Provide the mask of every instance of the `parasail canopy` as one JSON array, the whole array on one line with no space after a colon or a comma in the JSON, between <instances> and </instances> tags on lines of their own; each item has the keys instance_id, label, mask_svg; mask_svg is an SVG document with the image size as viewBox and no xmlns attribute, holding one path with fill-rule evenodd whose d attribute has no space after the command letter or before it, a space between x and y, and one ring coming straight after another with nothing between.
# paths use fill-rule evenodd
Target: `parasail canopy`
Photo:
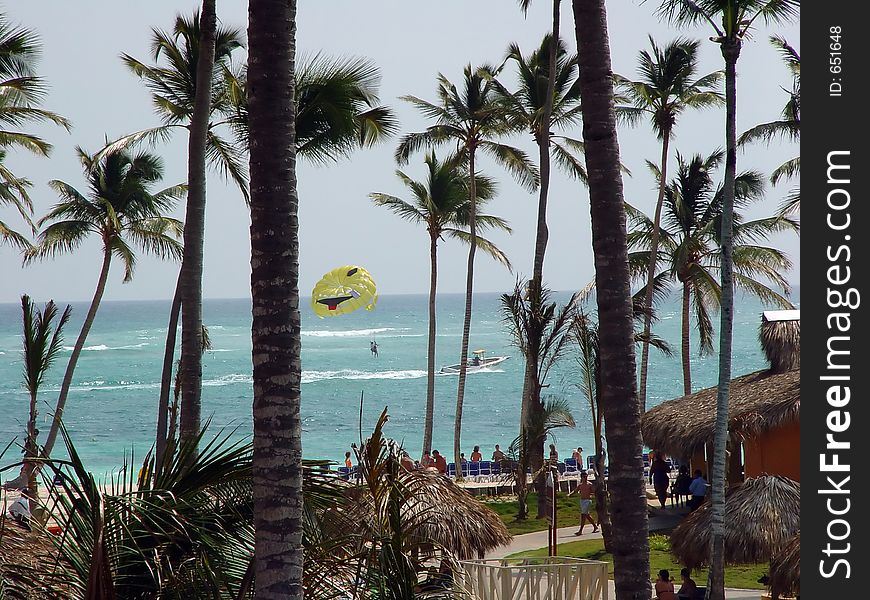
<instances>
[{"instance_id":1,"label":"parasail canopy","mask_svg":"<svg viewBox=\"0 0 870 600\"><path fill-rule=\"evenodd\" d=\"M373 310L377 301L377 292L376 285L368 271L362 267L350 265L346 265L335 269L325 274L321 280L317 282L312 291L312 310L320 317L335 316L347 314L363 307L367 310Z\"/></svg>"}]
</instances>

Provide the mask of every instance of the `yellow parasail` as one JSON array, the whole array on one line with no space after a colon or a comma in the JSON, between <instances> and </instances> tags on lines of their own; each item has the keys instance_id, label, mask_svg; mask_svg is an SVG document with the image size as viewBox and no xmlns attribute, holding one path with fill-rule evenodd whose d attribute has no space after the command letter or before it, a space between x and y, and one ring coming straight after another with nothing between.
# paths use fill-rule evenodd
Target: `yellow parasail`
<instances>
[{"instance_id":1,"label":"yellow parasail","mask_svg":"<svg viewBox=\"0 0 870 600\"><path fill-rule=\"evenodd\" d=\"M323 277L313 288L311 305L314 312L320 317L335 316L347 314L363 307L369 311L373 310L377 301L377 292L376 285L368 271L361 267L348 265L331 270L327 273Z\"/></svg>"}]
</instances>

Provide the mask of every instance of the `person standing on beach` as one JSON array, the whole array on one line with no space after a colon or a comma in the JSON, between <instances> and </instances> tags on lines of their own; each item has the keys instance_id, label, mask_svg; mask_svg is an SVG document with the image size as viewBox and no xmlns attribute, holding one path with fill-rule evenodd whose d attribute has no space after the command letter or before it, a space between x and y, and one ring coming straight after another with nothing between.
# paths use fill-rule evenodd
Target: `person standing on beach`
<instances>
[{"instance_id":1,"label":"person standing on beach","mask_svg":"<svg viewBox=\"0 0 870 600\"><path fill-rule=\"evenodd\" d=\"M372 340L370 344L370 349L373 356L373 357L377 358L378 356L378 345L376 341Z\"/></svg>"},{"instance_id":2,"label":"person standing on beach","mask_svg":"<svg viewBox=\"0 0 870 600\"><path fill-rule=\"evenodd\" d=\"M506 459L505 454L501 450L499 444L496 444L492 457L492 461L500 464L502 462Z\"/></svg>"},{"instance_id":3,"label":"person standing on beach","mask_svg":"<svg viewBox=\"0 0 870 600\"><path fill-rule=\"evenodd\" d=\"M473 450L470 457L470 461L473 462L481 462L482 460L482 455L480 451L480 447L478 446L474 446Z\"/></svg>"},{"instance_id":4,"label":"person standing on beach","mask_svg":"<svg viewBox=\"0 0 870 600\"><path fill-rule=\"evenodd\" d=\"M441 475L447 475L447 464L446 460L443 455L442 456L438 450L433 450L432 454L434 462L435 467Z\"/></svg>"},{"instance_id":5,"label":"person standing on beach","mask_svg":"<svg viewBox=\"0 0 870 600\"><path fill-rule=\"evenodd\" d=\"M593 533L598 532L598 525L593 518L591 514L592 502L594 491L594 486L589 482L587 473L585 471L581 473L581 480L576 489L568 493L569 496L575 492L580 492L580 511L581 513L580 528L574 535L580 536L587 521L593 526Z\"/></svg>"},{"instance_id":6,"label":"person standing on beach","mask_svg":"<svg viewBox=\"0 0 870 600\"><path fill-rule=\"evenodd\" d=\"M572 457L576 462L577 468L581 471L585 469L583 462L583 457L582 453L583 451L582 447L578 447L577 449L572 452Z\"/></svg>"},{"instance_id":7,"label":"person standing on beach","mask_svg":"<svg viewBox=\"0 0 870 600\"><path fill-rule=\"evenodd\" d=\"M345 466L349 469L353 467L353 464L351 458L351 452L346 452L345 455Z\"/></svg>"}]
</instances>

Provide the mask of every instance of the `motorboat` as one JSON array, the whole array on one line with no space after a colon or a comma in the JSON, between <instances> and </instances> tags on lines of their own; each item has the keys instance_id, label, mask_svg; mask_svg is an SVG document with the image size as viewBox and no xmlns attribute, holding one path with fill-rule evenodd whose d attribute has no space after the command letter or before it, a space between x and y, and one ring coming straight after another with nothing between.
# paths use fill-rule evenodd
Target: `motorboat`
<instances>
[{"instance_id":1,"label":"motorboat","mask_svg":"<svg viewBox=\"0 0 870 600\"><path fill-rule=\"evenodd\" d=\"M467 372L478 371L492 367L509 359L509 356L504 356L486 357L486 350L481 349L473 351L473 357L467 361L466 368ZM462 365L456 364L442 367L439 373L446 374L458 374Z\"/></svg>"}]
</instances>

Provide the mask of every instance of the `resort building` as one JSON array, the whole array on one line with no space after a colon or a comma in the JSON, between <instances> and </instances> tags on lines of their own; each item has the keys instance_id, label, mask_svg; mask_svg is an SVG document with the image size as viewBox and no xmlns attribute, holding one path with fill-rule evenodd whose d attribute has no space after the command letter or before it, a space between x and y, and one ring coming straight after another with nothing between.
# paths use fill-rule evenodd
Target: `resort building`
<instances>
[{"instance_id":1,"label":"resort building","mask_svg":"<svg viewBox=\"0 0 870 600\"><path fill-rule=\"evenodd\" d=\"M762 316L759 338L771 368L737 377L731 381L729 397L729 457L728 482L735 483L764 474L784 476L795 481L800 481L799 443L800 437L800 310L765 311ZM699 469L706 474L709 470L707 463L712 454L715 426L717 387L710 387L687 396L667 401L647 411L642 424L644 442L647 446L679 459L691 461L691 470Z\"/></svg>"}]
</instances>

